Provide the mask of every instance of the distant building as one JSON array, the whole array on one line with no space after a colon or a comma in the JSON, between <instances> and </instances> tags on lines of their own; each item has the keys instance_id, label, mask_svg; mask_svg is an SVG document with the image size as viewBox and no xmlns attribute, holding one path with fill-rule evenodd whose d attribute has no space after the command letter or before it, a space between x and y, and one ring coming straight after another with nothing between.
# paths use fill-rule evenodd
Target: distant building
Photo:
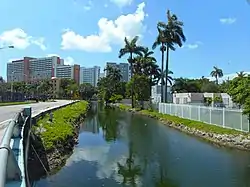
<instances>
[{"instance_id":1,"label":"distant building","mask_svg":"<svg viewBox=\"0 0 250 187\"><path fill-rule=\"evenodd\" d=\"M215 106L219 103L215 103L213 100L213 98L217 97L221 97L222 101L221 105L220 106L231 108L237 107L238 106L234 103L233 102L231 97L226 93L173 93L173 103L178 104L184 104L197 105L204 106L205 104L205 98L211 98L212 100L211 106Z\"/></svg>"},{"instance_id":2,"label":"distant building","mask_svg":"<svg viewBox=\"0 0 250 187\"><path fill-rule=\"evenodd\" d=\"M62 66L57 66L56 71L55 69L56 73L55 74L57 78L67 78L75 80L75 81L78 85L80 82L80 66L78 65L60 65Z\"/></svg>"},{"instance_id":3,"label":"distant building","mask_svg":"<svg viewBox=\"0 0 250 187\"><path fill-rule=\"evenodd\" d=\"M100 77L98 78L104 78L105 77L105 73L103 71L101 74L100 72Z\"/></svg>"},{"instance_id":4,"label":"distant building","mask_svg":"<svg viewBox=\"0 0 250 187\"><path fill-rule=\"evenodd\" d=\"M68 65L64 65L64 60L59 57L55 56L51 56L53 57L34 58L30 57L25 57L21 60L17 60L7 63L7 82L23 82L21 81L28 82L38 81L40 80L49 79L53 77L65 78L69 78L74 79L79 85L80 79L80 66L78 65L74 65L70 66Z\"/></svg>"},{"instance_id":5,"label":"distant building","mask_svg":"<svg viewBox=\"0 0 250 187\"><path fill-rule=\"evenodd\" d=\"M53 57L36 58L28 57L24 57L24 58L20 60L16 60L9 63L7 63L7 82L19 82L23 81L25 82L29 82L46 79L50 79L50 78L55 76L55 68L59 65L63 65L63 60L56 56L51 56Z\"/></svg>"},{"instance_id":6,"label":"distant building","mask_svg":"<svg viewBox=\"0 0 250 187\"><path fill-rule=\"evenodd\" d=\"M100 75L100 68L99 66L95 66L91 68L81 67L80 70L80 84L84 83L88 83L92 85L93 86L97 87L97 85Z\"/></svg>"},{"instance_id":7,"label":"distant building","mask_svg":"<svg viewBox=\"0 0 250 187\"><path fill-rule=\"evenodd\" d=\"M59 94L60 88L61 79L60 78L52 77L51 80L53 94L54 98L58 98Z\"/></svg>"},{"instance_id":8,"label":"distant building","mask_svg":"<svg viewBox=\"0 0 250 187\"><path fill-rule=\"evenodd\" d=\"M128 82L130 80L131 76L131 74L129 68L129 64L127 63L118 63L108 62L107 61L106 66L111 66L111 67L119 69L121 71L122 79L121 81L126 82ZM109 72L106 71L107 72L105 72L107 76Z\"/></svg>"},{"instance_id":9,"label":"distant building","mask_svg":"<svg viewBox=\"0 0 250 187\"><path fill-rule=\"evenodd\" d=\"M152 101L153 103L157 103L161 102L161 85L154 85L156 86L152 86L151 91L151 95ZM173 95L171 93L171 88L172 87L168 86L168 102L172 102L173 100ZM163 98L165 101L165 85L163 88Z\"/></svg>"}]
</instances>

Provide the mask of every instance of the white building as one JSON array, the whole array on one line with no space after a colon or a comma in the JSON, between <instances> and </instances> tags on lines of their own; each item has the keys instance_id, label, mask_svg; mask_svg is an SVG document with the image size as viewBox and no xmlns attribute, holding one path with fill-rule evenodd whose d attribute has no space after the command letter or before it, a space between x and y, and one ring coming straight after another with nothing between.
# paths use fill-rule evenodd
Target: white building
<instances>
[{"instance_id":1,"label":"white building","mask_svg":"<svg viewBox=\"0 0 250 187\"><path fill-rule=\"evenodd\" d=\"M131 77L131 74L129 68L129 64L127 63L118 63L108 62L107 61L106 66L110 66L116 68L120 70L122 76L122 80L120 81L127 82L130 80ZM108 72L104 72L106 73L107 76L108 74Z\"/></svg>"},{"instance_id":2,"label":"white building","mask_svg":"<svg viewBox=\"0 0 250 187\"><path fill-rule=\"evenodd\" d=\"M52 56L52 57L39 58L25 57L23 59L14 61L7 63L7 81L10 82L16 82L25 81L25 82L38 80L47 79L48 79L55 76L55 68L59 65L63 65L63 60L56 56Z\"/></svg>"},{"instance_id":3,"label":"white building","mask_svg":"<svg viewBox=\"0 0 250 187\"><path fill-rule=\"evenodd\" d=\"M211 98L212 100L211 106L215 106L213 105L216 104L213 100L213 98L217 97L221 97L222 99L222 104L226 107L232 108L237 106L233 103L233 102L230 96L226 93L173 93L173 103L178 104L184 104L201 105L205 105L205 98Z\"/></svg>"},{"instance_id":4,"label":"white building","mask_svg":"<svg viewBox=\"0 0 250 187\"><path fill-rule=\"evenodd\" d=\"M151 91L151 95L152 101L153 103L157 103L161 102L161 85L154 85L156 86L152 86ZM173 95L171 93L171 88L172 87L168 86L168 97L167 95L168 99L168 102L172 102L173 100ZM165 97L165 86L163 86L163 96L164 94L163 98L164 96L163 100Z\"/></svg>"},{"instance_id":5,"label":"white building","mask_svg":"<svg viewBox=\"0 0 250 187\"><path fill-rule=\"evenodd\" d=\"M100 68L99 66L95 66L91 68L89 68L81 67L80 70L80 84L85 83L89 83L94 86L96 87L100 76Z\"/></svg>"},{"instance_id":6,"label":"white building","mask_svg":"<svg viewBox=\"0 0 250 187\"><path fill-rule=\"evenodd\" d=\"M105 73L103 71L101 74L100 72L100 77L98 78L104 78L105 77Z\"/></svg>"}]
</instances>

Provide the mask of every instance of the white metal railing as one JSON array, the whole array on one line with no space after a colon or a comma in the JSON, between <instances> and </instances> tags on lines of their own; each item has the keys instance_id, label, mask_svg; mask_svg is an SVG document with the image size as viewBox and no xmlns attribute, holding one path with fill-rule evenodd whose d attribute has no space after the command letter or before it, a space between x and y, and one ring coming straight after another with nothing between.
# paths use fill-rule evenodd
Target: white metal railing
<instances>
[{"instance_id":1,"label":"white metal railing","mask_svg":"<svg viewBox=\"0 0 250 187\"><path fill-rule=\"evenodd\" d=\"M229 128L238 130L246 132L249 132L249 124L248 117L242 114L242 110L232 109L223 108L209 107L203 106L187 105L183 104L163 103L159 103L159 112L165 114L167 114L177 116L183 118L199 121L219 126L226 128Z\"/></svg>"}]
</instances>

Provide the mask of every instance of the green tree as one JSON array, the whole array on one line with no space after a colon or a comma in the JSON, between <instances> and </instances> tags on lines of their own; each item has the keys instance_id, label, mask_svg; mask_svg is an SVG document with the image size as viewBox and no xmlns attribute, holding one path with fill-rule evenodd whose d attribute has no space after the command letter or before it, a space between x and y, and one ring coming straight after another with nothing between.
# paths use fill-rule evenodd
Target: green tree
<instances>
[{"instance_id":1,"label":"green tree","mask_svg":"<svg viewBox=\"0 0 250 187\"><path fill-rule=\"evenodd\" d=\"M131 89L129 88L133 85L135 86L134 91L134 93L136 100L140 101L141 108L144 108L143 103L143 101L148 101L150 98L150 91L151 93L150 86L150 80L147 76L143 75L134 75L132 79L128 82L127 87L127 89Z\"/></svg>"},{"instance_id":2,"label":"green tree","mask_svg":"<svg viewBox=\"0 0 250 187\"><path fill-rule=\"evenodd\" d=\"M243 114L246 114L248 117L250 123L250 75L247 76L242 78L243 77L237 77L230 81L229 90L228 88L228 93L231 97L233 102L238 104L241 107L243 107Z\"/></svg>"},{"instance_id":3,"label":"green tree","mask_svg":"<svg viewBox=\"0 0 250 187\"><path fill-rule=\"evenodd\" d=\"M223 77L223 73L222 69L219 68L215 66L212 68L215 68L211 71L210 75L216 79L216 83L218 86L218 79L222 77Z\"/></svg>"},{"instance_id":4,"label":"green tree","mask_svg":"<svg viewBox=\"0 0 250 187\"><path fill-rule=\"evenodd\" d=\"M241 72L236 72L238 77L241 78L245 77L247 74L243 71L239 71Z\"/></svg>"},{"instance_id":5,"label":"green tree","mask_svg":"<svg viewBox=\"0 0 250 187\"><path fill-rule=\"evenodd\" d=\"M169 52L170 50L175 51L176 47L175 48L176 43L179 47L182 47L184 41L185 43L186 39L186 38L183 31L183 22L178 20L178 18L175 14L171 14L170 10L168 10L167 13L167 23L162 22L158 22L157 27L161 30L163 31L163 35L165 39L166 57L166 69L165 73L166 73L165 77L168 77L169 63ZM167 102L167 85L166 83L165 92L165 102Z\"/></svg>"},{"instance_id":6,"label":"green tree","mask_svg":"<svg viewBox=\"0 0 250 187\"><path fill-rule=\"evenodd\" d=\"M122 79L121 73L119 69L109 66L105 68L105 72L106 70L108 75L105 77L100 79L98 83L98 98L103 101L105 101L106 105L108 105L111 101L112 96L117 95L121 92L121 87L120 89L121 83L121 77Z\"/></svg>"},{"instance_id":7,"label":"green tree","mask_svg":"<svg viewBox=\"0 0 250 187\"><path fill-rule=\"evenodd\" d=\"M89 83L82 83L84 84L80 84L79 89L80 97L84 100L90 100L93 96L95 94L95 90L94 86L93 86Z\"/></svg>"},{"instance_id":8,"label":"green tree","mask_svg":"<svg viewBox=\"0 0 250 187\"><path fill-rule=\"evenodd\" d=\"M125 46L124 47L120 49L119 54L119 58L123 57L124 55L129 54L128 63L130 64L131 72L131 77L133 77L133 72L134 72L133 68L134 64L133 64L134 62L133 55L142 55L142 53L143 47L137 45L137 42L139 38L140 37L136 36L130 41L125 37L124 42L125 42ZM133 91L134 87L132 84L131 91L132 107L133 109L134 107L134 100Z\"/></svg>"}]
</instances>

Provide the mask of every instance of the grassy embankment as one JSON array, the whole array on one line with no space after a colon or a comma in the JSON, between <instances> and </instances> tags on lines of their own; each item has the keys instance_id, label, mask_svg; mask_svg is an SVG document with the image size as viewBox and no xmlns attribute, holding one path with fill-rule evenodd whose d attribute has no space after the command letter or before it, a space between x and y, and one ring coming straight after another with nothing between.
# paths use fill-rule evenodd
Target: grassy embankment
<instances>
[{"instance_id":1,"label":"grassy embankment","mask_svg":"<svg viewBox=\"0 0 250 187\"><path fill-rule=\"evenodd\" d=\"M51 150L56 144L60 144L60 142L64 142L68 140L69 138L74 136L75 129L74 124L75 122L79 121L79 117L80 118L86 114L88 107L88 102L86 101L81 101L65 107L64 107L53 112L53 121L51 124L49 121L49 114L46 115L42 118L37 121L37 125L33 127L36 132L37 135L38 133L46 150Z\"/></svg>"},{"instance_id":2,"label":"grassy embankment","mask_svg":"<svg viewBox=\"0 0 250 187\"><path fill-rule=\"evenodd\" d=\"M218 134L235 134L233 135L239 134L246 135L249 133L246 133L232 129L223 128L215 125L208 124L203 122L186 119L175 116L168 115L166 114L162 114L156 111L144 110L135 109L135 110L137 113L151 117L167 123L181 124L186 126L190 128L194 128L198 130L200 130L206 132ZM122 110L130 110L131 108L132 107L122 104L120 104L119 107Z\"/></svg>"},{"instance_id":3,"label":"grassy embankment","mask_svg":"<svg viewBox=\"0 0 250 187\"><path fill-rule=\"evenodd\" d=\"M21 105L34 103L37 101L25 101L21 102L0 102L0 106L4 106L17 105Z\"/></svg>"}]
</instances>

